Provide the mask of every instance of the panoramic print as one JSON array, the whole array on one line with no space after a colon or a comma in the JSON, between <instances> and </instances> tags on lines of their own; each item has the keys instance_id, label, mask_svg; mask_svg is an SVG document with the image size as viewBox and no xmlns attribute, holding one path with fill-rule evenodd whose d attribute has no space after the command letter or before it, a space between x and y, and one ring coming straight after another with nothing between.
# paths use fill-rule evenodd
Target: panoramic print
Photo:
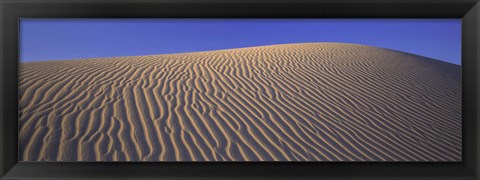
<instances>
[{"instance_id":1,"label":"panoramic print","mask_svg":"<svg viewBox=\"0 0 480 180\"><path fill-rule=\"evenodd\" d=\"M19 100L19 161L60 161L77 162L100 161L148 161L152 162L229 161L365 161L369 162L396 161L462 161L462 128L461 19L21 19L20 24Z\"/></svg>"}]
</instances>

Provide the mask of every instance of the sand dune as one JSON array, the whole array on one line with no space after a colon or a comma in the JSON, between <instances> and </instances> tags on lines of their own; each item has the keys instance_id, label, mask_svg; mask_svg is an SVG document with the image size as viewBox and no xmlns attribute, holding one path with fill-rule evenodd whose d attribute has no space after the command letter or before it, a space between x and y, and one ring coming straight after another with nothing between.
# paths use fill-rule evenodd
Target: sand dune
<instances>
[{"instance_id":1,"label":"sand dune","mask_svg":"<svg viewBox=\"0 0 480 180\"><path fill-rule=\"evenodd\" d=\"M303 43L177 54L22 63L20 67L19 98L19 151L21 161L461 161L461 67L436 60L401 52L368 46L338 43Z\"/></svg>"}]
</instances>

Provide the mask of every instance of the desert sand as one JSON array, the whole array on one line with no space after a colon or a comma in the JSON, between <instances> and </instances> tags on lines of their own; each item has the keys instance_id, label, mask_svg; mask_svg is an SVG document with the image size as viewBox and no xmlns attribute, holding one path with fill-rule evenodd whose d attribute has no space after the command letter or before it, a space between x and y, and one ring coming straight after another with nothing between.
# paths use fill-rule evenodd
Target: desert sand
<instances>
[{"instance_id":1,"label":"desert sand","mask_svg":"<svg viewBox=\"0 0 480 180\"><path fill-rule=\"evenodd\" d=\"M392 50L362 45L339 43L300 43L188 53L58 61L20 63L19 88L19 153L21 161L461 161L461 67L434 59Z\"/></svg>"}]
</instances>

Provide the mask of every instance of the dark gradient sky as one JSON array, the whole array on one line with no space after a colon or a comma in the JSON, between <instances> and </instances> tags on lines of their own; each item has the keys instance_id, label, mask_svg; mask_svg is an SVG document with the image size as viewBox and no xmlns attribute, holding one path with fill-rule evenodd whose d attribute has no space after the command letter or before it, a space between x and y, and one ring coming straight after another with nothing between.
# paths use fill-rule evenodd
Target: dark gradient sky
<instances>
[{"instance_id":1,"label":"dark gradient sky","mask_svg":"<svg viewBox=\"0 0 480 180\"><path fill-rule=\"evenodd\" d=\"M305 19L301 20L295 19L200 19L135 19L105 19L101 20L85 19L22 19L20 30L20 61L24 62L102 57L129 56L189 52L277 44L311 42L338 42L362 44L392 49L420 55L456 64L461 64L461 19Z\"/></svg>"}]
</instances>

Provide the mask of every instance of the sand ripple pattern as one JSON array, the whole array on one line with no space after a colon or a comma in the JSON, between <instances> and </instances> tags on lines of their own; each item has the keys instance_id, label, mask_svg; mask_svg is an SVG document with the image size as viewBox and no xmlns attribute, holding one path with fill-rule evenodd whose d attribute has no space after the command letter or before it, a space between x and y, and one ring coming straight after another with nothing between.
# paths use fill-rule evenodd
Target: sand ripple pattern
<instances>
[{"instance_id":1,"label":"sand ripple pattern","mask_svg":"<svg viewBox=\"0 0 480 180\"><path fill-rule=\"evenodd\" d=\"M396 51L361 45L337 43L301 43L190 53L159 55L24 63L20 65L19 100L19 151L21 161L461 161L461 67L428 58Z\"/></svg>"}]
</instances>

